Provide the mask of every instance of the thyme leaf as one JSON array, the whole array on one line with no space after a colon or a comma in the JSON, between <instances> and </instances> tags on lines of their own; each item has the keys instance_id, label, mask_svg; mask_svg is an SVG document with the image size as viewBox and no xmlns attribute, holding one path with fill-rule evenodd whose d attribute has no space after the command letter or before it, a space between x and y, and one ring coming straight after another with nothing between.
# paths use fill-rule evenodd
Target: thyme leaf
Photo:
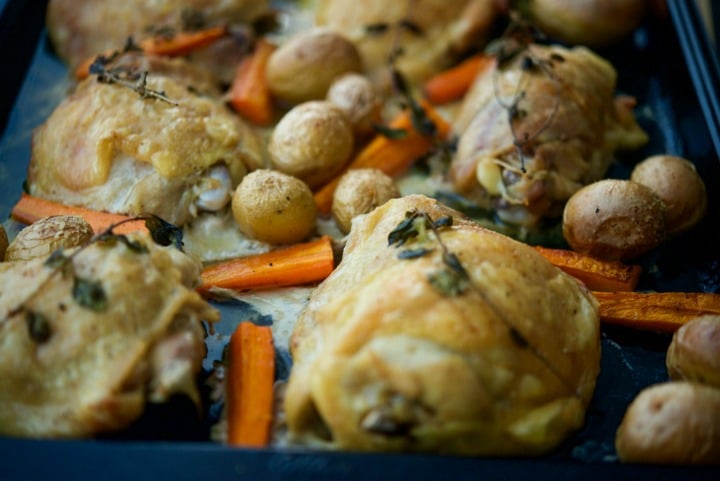
<instances>
[{"instance_id":1,"label":"thyme leaf","mask_svg":"<svg viewBox=\"0 0 720 481\"><path fill-rule=\"evenodd\" d=\"M399 260L400 259L405 260L419 258L424 256L433 251L429 248L420 248L412 249L406 249L399 252L397 256Z\"/></svg>"},{"instance_id":2,"label":"thyme leaf","mask_svg":"<svg viewBox=\"0 0 720 481\"><path fill-rule=\"evenodd\" d=\"M183 233L182 229L174 225L155 215L150 214L145 217L145 224L155 242L160 245L165 246L174 245L178 250L183 250Z\"/></svg>"},{"instance_id":3,"label":"thyme leaf","mask_svg":"<svg viewBox=\"0 0 720 481\"><path fill-rule=\"evenodd\" d=\"M448 297L456 297L461 295L469 288L469 279L465 276L460 275L455 269L444 267L428 275L428 280L431 286L442 294Z\"/></svg>"},{"instance_id":4,"label":"thyme leaf","mask_svg":"<svg viewBox=\"0 0 720 481\"><path fill-rule=\"evenodd\" d=\"M26 311L26 324L29 337L38 344L42 344L46 342L50 339L52 332L50 324L47 318L41 314L31 311Z\"/></svg>"},{"instance_id":5,"label":"thyme leaf","mask_svg":"<svg viewBox=\"0 0 720 481\"><path fill-rule=\"evenodd\" d=\"M72 293L73 299L81 306L97 312L103 312L107 307L107 299L105 291L100 282L87 279L76 276L74 279Z\"/></svg>"},{"instance_id":6,"label":"thyme leaf","mask_svg":"<svg viewBox=\"0 0 720 481\"><path fill-rule=\"evenodd\" d=\"M123 244L132 251L138 253L148 253L149 251L146 245L138 241L130 240L126 235L120 234L116 234L109 232L104 232L97 236L96 241L110 246L115 246L118 242Z\"/></svg>"},{"instance_id":7,"label":"thyme leaf","mask_svg":"<svg viewBox=\"0 0 720 481\"><path fill-rule=\"evenodd\" d=\"M373 24L369 24L364 26L364 31L368 34L372 36L376 36L386 33L390 28L390 24L386 23L375 23Z\"/></svg>"}]
</instances>

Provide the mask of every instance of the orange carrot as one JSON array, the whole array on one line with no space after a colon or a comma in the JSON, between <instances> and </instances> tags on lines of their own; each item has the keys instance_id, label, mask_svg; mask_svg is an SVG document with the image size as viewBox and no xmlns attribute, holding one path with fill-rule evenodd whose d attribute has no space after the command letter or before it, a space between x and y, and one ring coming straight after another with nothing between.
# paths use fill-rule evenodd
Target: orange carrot
<instances>
[{"instance_id":1,"label":"orange carrot","mask_svg":"<svg viewBox=\"0 0 720 481\"><path fill-rule=\"evenodd\" d=\"M162 55L170 57L184 55L201 48L205 47L226 36L228 32L226 26L218 26L201 30L189 32L179 32L174 35L168 37L162 36L151 37L141 40L139 44L140 49L147 54ZM74 73L76 79L81 80L87 77L91 66L99 56L110 57L119 50L110 50L86 59L76 66Z\"/></svg>"},{"instance_id":2,"label":"orange carrot","mask_svg":"<svg viewBox=\"0 0 720 481\"><path fill-rule=\"evenodd\" d=\"M394 139L379 134L364 147L351 161L341 174L349 169L366 168L376 168L391 176L397 176L406 171L414 161L429 151L433 144L433 138L422 134L414 129L410 111L404 110L390 123L390 128L407 130L407 135L402 138ZM328 214L331 208L333 195L339 181L340 175L313 193L319 213ZM422 106L428 118L434 122L438 137L442 139L446 137L450 129L449 124L429 105L423 102Z\"/></svg>"},{"instance_id":3,"label":"orange carrot","mask_svg":"<svg viewBox=\"0 0 720 481\"><path fill-rule=\"evenodd\" d=\"M322 280L330 274L334 268L334 262L332 245L329 236L324 236L319 239L275 250L262 254L226 261L206 267L201 274L201 284L197 290L202 293L208 293L212 287L240 290L257 289L273 287L301 285Z\"/></svg>"},{"instance_id":4,"label":"orange carrot","mask_svg":"<svg viewBox=\"0 0 720 481\"><path fill-rule=\"evenodd\" d=\"M593 292L600 305L599 311L602 322L640 329L668 332L673 332L681 326L692 319L705 314L720 314L720 294L708 293L664 292Z\"/></svg>"},{"instance_id":5,"label":"orange carrot","mask_svg":"<svg viewBox=\"0 0 720 481\"><path fill-rule=\"evenodd\" d=\"M11 217L20 222L30 224L42 218L55 215L73 215L83 217L90 225L95 233L103 232L111 225L131 218L124 215L103 212L77 206L69 206L23 193L21 197L11 210ZM143 220L137 220L119 225L112 231L118 234L124 234L147 229Z\"/></svg>"},{"instance_id":6,"label":"orange carrot","mask_svg":"<svg viewBox=\"0 0 720 481\"><path fill-rule=\"evenodd\" d=\"M563 249L553 249L537 246L536 250L554 265L584 283L588 289L598 291L633 291L638 284L642 271L642 267L638 265L630 265L617 261L603 261L574 251Z\"/></svg>"},{"instance_id":7,"label":"orange carrot","mask_svg":"<svg viewBox=\"0 0 720 481\"><path fill-rule=\"evenodd\" d=\"M187 54L195 50L205 47L226 36L228 33L226 26L216 26L200 30L194 31L180 31L171 36L157 36L144 39L140 41L140 47L145 53L168 56L179 56Z\"/></svg>"},{"instance_id":8,"label":"orange carrot","mask_svg":"<svg viewBox=\"0 0 720 481\"><path fill-rule=\"evenodd\" d=\"M470 88L478 74L485 69L491 66L494 61L494 57L481 53L470 57L461 63L430 78L423 86L423 91L426 98L435 105L444 104L462 98Z\"/></svg>"},{"instance_id":9,"label":"orange carrot","mask_svg":"<svg viewBox=\"0 0 720 481\"><path fill-rule=\"evenodd\" d=\"M272 102L265 76L265 68L271 54L275 50L275 46L266 40L261 39L257 42L254 52L242 61L238 67L230 92L230 102L235 111L252 122L259 125L268 125L272 119Z\"/></svg>"},{"instance_id":10,"label":"orange carrot","mask_svg":"<svg viewBox=\"0 0 720 481\"><path fill-rule=\"evenodd\" d=\"M275 355L271 328L267 326L259 326L247 321L239 323L230 340L229 362L226 385L228 431L227 442L232 445L248 447L263 447L268 445L273 414L274 359Z\"/></svg>"}]
</instances>

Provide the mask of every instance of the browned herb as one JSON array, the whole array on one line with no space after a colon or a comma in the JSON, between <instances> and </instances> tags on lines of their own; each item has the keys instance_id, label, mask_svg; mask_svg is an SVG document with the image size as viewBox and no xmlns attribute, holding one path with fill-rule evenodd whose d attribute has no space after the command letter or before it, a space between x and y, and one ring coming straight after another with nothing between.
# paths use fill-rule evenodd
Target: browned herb
<instances>
[{"instance_id":1,"label":"browned herb","mask_svg":"<svg viewBox=\"0 0 720 481\"><path fill-rule=\"evenodd\" d=\"M143 98L151 98L163 101L174 106L178 104L169 99L163 91L157 91L152 89L147 86L148 71L142 70L137 70L126 66L112 67L112 63L120 54L118 51L109 56L99 55L89 67L89 74L97 76L97 80L102 83L115 84L128 88L139 94Z\"/></svg>"},{"instance_id":2,"label":"browned herb","mask_svg":"<svg viewBox=\"0 0 720 481\"><path fill-rule=\"evenodd\" d=\"M27 310L26 315L26 325L28 330L28 334L31 339L38 344L42 344L46 342L50 339L52 332L49 322L46 317L41 314Z\"/></svg>"}]
</instances>

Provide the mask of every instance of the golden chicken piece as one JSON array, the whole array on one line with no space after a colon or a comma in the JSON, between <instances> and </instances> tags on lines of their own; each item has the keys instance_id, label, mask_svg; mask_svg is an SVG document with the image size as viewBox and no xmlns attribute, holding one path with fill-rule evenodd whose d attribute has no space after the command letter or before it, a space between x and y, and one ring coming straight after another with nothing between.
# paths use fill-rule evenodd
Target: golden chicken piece
<instances>
[{"instance_id":1,"label":"golden chicken piece","mask_svg":"<svg viewBox=\"0 0 720 481\"><path fill-rule=\"evenodd\" d=\"M28 173L28 186L31 194L54 201L117 213L136 215L150 212L176 225L183 225L202 211L219 211L228 208L232 192L249 169L260 167L264 162L260 139L255 132L217 98L209 94L211 86L206 77L181 60L131 55L105 67L107 73L90 77L79 84L74 92L59 105L33 136L32 155Z\"/></svg>"},{"instance_id":2,"label":"golden chicken piece","mask_svg":"<svg viewBox=\"0 0 720 481\"><path fill-rule=\"evenodd\" d=\"M269 0L155 0L150 2L142 0L121 1L101 0L49 0L46 16L46 23L50 39L58 55L73 68L87 59L104 52L121 49L129 37L139 40L148 36L153 32L190 30L217 25L241 25L250 23L269 12ZM193 54L200 61L212 68L223 82L231 79L238 60L247 51L246 38L235 38L231 36L221 42ZM223 57L217 58L220 52ZM214 61L207 60L214 57Z\"/></svg>"},{"instance_id":3,"label":"golden chicken piece","mask_svg":"<svg viewBox=\"0 0 720 481\"><path fill-rule=\"evenodd\" d=\"M512 58L481 72L464 100L453 126L455 134L459 136L458 147L450 168L450 176L456 190L472 199L481 207L495 210L501 219L510 224L535 227L544 219L560 217L566 200L583 186L602 178L613 161L615 150L640 148L649 138L636 122L633 111L636 99L626 96L615 97L616 72L610 63L583 47L568 49L558 46L531 45Z\"/></svg>"},{"instance_id":4,"label":"golden chicken piece","mask_svg":"<svg viewBox=\"0 0 720 481\"><path fill-rule=\"evenodd\" d=\"M600 360L599 319L597 302L578 282L550 264L531 247L481 227L452 210L424 196L415 195L392 200L368 214L355 218L340 265L313 293L294 330L290 348L294 363L285 394L285 411L291 442L326 444L330 448L370 451L420 451L472 455L530 455L549 451L584 423L585 411L593 393Z\"/></svg>"},{"instance_id":5,"label":"golden chicken piece","mask_svg":"<svg viewBox=\"0 0 720 481\"><path fill-rule=\"evenodd\" d=\"M330 27L354 42L361 54L367 73L381 84L387 76L390 56L401 50L393 65L411 81L420 81L450 65L472 47L480 47L486 38L499 13L496 0L455 0L450 2L441 0L401 0L395 1L317 0L315 16L317 24Z\"/></svg>"},{"instance_id":6,"label":"golden chicken piece","mask_svg":"<svg viewBox=\"0 0 720 481\"><path fill-rule=\"evenodd\" d=\"M200 404L196 380L205 353L203 321L215 322L220 314L193 290L198 281L201 265L175 248L157 246L148 235L136 235L123 242L118 237L92 243L79 251L66 251L64 257L0 263L0 435L29 437L85 437L126 427L143 413L147 402L163 403L176 394L183 394Z\"/></svg>"}]
</instances>

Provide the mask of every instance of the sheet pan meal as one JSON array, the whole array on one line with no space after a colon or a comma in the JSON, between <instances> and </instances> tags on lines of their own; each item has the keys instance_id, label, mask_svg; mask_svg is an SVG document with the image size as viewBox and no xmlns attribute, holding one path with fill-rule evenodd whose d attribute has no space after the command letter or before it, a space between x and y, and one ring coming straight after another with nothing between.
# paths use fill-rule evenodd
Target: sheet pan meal
<instances>
[{"instance_id":1,"label":"sheet pan meal","mask_svg":"<svg viewBox=\"0 0 720 481\"><path fill-rule=\"evenodd\" d=\"M649 292L636 289L642 268L636 260L676 236L689 234L706 213L707 191L691 160L660 151L634 162L630 179L607 178L618 153L638 151L649 138L636 120L637 100L617 92L617 69L596 51L627 38L642 22L665 14L662 2L643 1L327 0L276 3L262 0L110 1L49 0L46 29L56 56L67 64L70 89L34 133L25 188L12 213L0 236L0 433L6 437L87 438L125 430L146 412L181 396L196 406L188 416L208 416L201 379L207 338L219 329L232 330L221 358L213 359L211 400L222 407L208 441L239 446L382 452L421 452L476 456L530 456L548 454L583 427L600 368L603 323L672 335L667 357L668 380L641 391L616 428L615 449L622 462L701 464L720 462L720 294L697 292ZM259 301L286 308L270 325L233 317L223 304ZM277 350L288 350L293 362L288 376L276 366Z\"/></svg>"}]
</instances>

